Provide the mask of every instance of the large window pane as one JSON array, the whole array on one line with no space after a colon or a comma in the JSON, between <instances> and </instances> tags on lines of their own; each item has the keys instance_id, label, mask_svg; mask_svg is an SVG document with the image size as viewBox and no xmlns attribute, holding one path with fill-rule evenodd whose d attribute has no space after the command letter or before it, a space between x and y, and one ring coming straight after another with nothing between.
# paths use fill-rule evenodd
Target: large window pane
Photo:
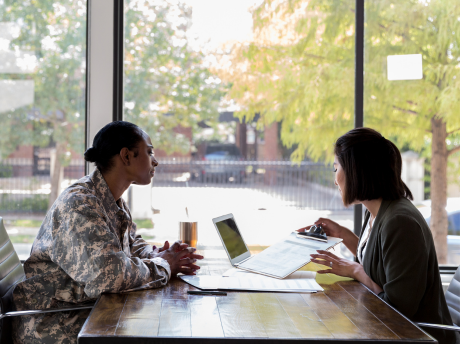
<instances>
[{"instance_id":1,"label":"large window pane","mask_svg":"<svg viewBox=\"0 0 460 344\"><path fill-rule=\"evenodd\" d=\"M151 188L135 187L132 192L131 205L135 220L148 219L139 226L144 236L156 242L178 238L178 220L185 218L185 206L199 223L199 243L206 245L221 245L210 219L230 212L234 214L249 246L268 246L282 238L293 230L309 224L320 216L328 216L352 228L352 209L343 208L340 196L335 186L331 163L334 139L353 127L354 61L354 1L328 2L299 0L290 2L227 0L151 1L128 0L125 9L125 119L139 125L151 135L159 165Z\"/></svg>"},{"instance_id":2,"label":"large window pane","mask_svg":"<svg viewBox=\"0 0 460 344\"><path fill-rule=\"evenodd\" d=\"M84 175L84 164L82 154L84 147L85 107L86 1L62 1L48 0L36 1L0 0L0 115L2 122L0 129L0 216L4 219L7 230L21 258L28 256L30 248L47 210L62 190L72 182Z\"/></svg>"},{"instance_id":3,"label":"large window pane","mask_svg":"<svg viewBox=\"0 0 460 344\"><path fill-rule=\"evenodd\" d=\"M460 265L460 257L457 243L460 232L455 226L456 213L460 212L460 207L458 187L460 138L460 117L458 113L458 101L460 93L460 71L459 67L460 55L460 9L458 1L410 1L398 2L383 0L366 1L365 62L365 124L379 130L388 138L398 144L403 153L403 178L414 195L414 202L420 209L431 227L440 264Z\"/></svg>"}]
</instances>

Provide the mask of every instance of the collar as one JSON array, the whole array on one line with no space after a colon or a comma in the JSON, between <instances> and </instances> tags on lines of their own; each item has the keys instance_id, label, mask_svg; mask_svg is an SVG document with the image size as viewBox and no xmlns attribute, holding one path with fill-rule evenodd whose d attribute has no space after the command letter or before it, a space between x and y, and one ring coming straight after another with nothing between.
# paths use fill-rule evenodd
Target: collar
<instances>
[{"instance_id":1,"label":"collar","mask_svg":"<svg viewBox=\"0 0 460 344\"><path fill-rule=\"evenodd\" d=\"M119 207L110 190L102 174L98 168L94 168L96 169L90 174L90 178L98 195L102 202L104 208L109 218L113 220L116 219L116 215L119 211L123 211L123 209ZM120 203L123 204L123 202Z\"/></svg>"},{"instance_id":2,"label":"collar","mask_svg":"<svg viewBox=\"0 0 460 344\"><path fill-rule=\"evenodd\" d=\"M382 202L376 217L373 224L373 228L378 228L388 208L392 202L391 200L382 200Z\"/></svg>"}]
</instances>

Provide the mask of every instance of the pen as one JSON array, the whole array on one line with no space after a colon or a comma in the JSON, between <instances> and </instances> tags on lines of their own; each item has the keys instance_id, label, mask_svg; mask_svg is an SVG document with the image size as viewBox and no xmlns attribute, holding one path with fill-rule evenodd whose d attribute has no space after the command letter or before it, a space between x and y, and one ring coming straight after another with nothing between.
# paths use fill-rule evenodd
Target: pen
<instances>
[{"instance_id":1,"label":"pen","mask_svg":"<svg viewBox=\"0 0 460 344\"><path fill-rule=\"evenodd\" d=\"M226 296L227 294L226 292L214 291L192 291L190 290L186 293L193 295L213 295Z\"/></svg>"}]
</instances>

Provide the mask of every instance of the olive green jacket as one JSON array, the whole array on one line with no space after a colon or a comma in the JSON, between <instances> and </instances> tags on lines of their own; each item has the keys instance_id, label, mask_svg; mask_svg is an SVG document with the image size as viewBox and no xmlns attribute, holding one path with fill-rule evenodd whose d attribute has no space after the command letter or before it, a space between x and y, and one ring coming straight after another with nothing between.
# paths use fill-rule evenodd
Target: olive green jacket
<instances>
[{"instance_id":1,"label":"olive green jacket","mask_svg":"<svg viewBox=\"0 0 460 344\"><path fill-rule=\"evenodd\" d=\"M410 201L404 198L392 201L384 200L381 205L370 234L363 261L364 272L384 290L378 295L412 321L452 325L452 321L447 306L442 287L434 243L431 231L422 215ZM441 342L449 342L452 335L438 330L426 330ZM369 218L369 212L366 212L362 234Z\"/></svg>"}]
</instances>

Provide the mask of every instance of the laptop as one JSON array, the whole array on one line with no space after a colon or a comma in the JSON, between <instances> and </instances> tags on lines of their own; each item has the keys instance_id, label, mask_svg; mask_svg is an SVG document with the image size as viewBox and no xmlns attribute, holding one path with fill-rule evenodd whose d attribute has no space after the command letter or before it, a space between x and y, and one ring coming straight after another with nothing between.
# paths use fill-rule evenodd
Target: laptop
<instances>
[{"instance_id":1,"label":"laptop","mask_svg":"<svg viewBox=\"0 0 460 344\"><path fill-rule=\"evenodd\" d=\"M232 265L240 269L280 279L285 278L305 265L310 261L310 254L317 253L317 250L327 250L340 243L343 240L339 238L328 237L327 242L306 239L297 237L296 232L293 232L283 240L272 245L257 255L251 256L248 248L238 228L233 214L228 214L213 219L214 224Z\"/></svg>"},{"instance_id":2,"label":"laptop","mask_svg":"<svg viewBox=\"0 0 460 344\"><path fill-rule=\"evenodd\" d=\"M224 247L231 263L235 267L251 258L250 252L239 230L234 217L232 213L225 215L212 219Z\"/></svg>"}]
</instances>

